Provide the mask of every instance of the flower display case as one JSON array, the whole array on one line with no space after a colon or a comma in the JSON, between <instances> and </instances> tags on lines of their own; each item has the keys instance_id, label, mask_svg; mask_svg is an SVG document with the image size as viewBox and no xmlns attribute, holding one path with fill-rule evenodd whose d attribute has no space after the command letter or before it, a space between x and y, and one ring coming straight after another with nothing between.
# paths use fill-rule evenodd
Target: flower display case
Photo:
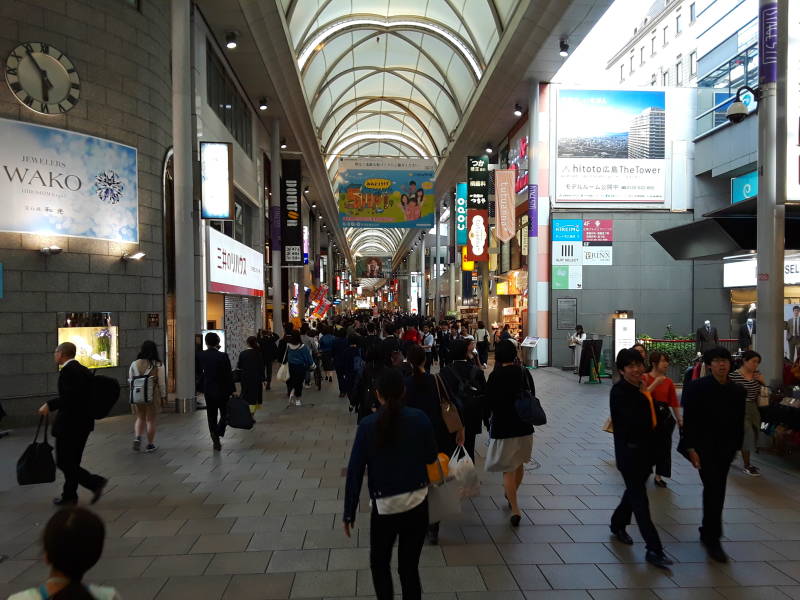
<instances>
[{"instance_id":1,"label":"flower display case","mask_svg":"<svg viewBox=\"0 0 800 600\"><path fill-rule=\"evenodd\" d=\"M60 320L63 326L58 328L58 344L71 341L76 347L76 360L88 368L93 369L115 367L119 365L119 355L118 351L119 339L118 327L112 324L111 313L66 313Z\"/></svg>"}]
</instances>

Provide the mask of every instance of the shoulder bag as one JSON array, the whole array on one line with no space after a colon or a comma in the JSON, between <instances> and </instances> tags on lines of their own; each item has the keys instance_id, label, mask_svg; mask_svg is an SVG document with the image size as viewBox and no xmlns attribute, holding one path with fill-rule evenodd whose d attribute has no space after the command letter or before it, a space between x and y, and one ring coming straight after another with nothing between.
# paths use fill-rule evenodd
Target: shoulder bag
<instances>
[{"instance_id":1,"label":"shoulder bag","mask_svg":"<svg viewBox=\"0 0 800 600\"><path fill-rule=\"evenodd\" d=\"M450 517L458 516L461 512L461 501L460 484L456 481L455 477L447 477L442 468L441 461L437 459L436 463L438 467L440 477L436 483L431 483L428 487L428 497L429 523L437 523Z\"/></svg>"},{"instance_id":2,"label":"shoulder bag","mask_svg":"<svg viewBox=\"0 0 800 600\"><path fill-rule=\"evenodd\" d=\"M282 382L286 382L290 379L289 366L287 360L289 350L288 345L280 366L276 374L276 379Z\"/></svg>"},{"instance_id":3,"label":"shoulder bag","mask_svg":"<svg viewBox=\"0 0 800 600\"><path fill-rule=\"evenodd\" d=\"M515 409L519 417L522 421L531 425L538 426L545 425L547 421L546 415L539 400L535 395L528 383L528 375L526 367L521 367L521 387L519 392L515 401Z\"/></svg>"},{"instance_id":4,"label":"shoulder bag","mask_svg":"<svg viewBox=\"0 0 800 600\"><path fill-rule=\"evenodd\" d=\"M441 412L442 418L449 432L454 433L464 428L463 424L457 408L450 399L445 385L441 380L439 375L434 375Z\"/></svg>"}]
</instances>

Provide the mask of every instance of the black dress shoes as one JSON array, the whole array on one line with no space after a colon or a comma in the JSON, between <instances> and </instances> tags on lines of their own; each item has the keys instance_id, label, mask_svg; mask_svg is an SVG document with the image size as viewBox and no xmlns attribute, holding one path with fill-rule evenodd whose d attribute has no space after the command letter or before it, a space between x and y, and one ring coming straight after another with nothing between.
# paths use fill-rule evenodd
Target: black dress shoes
<instances>
[{"instance_id":1,"label":"black dress shoes","mask_svg":"<svg viewBox=\"0 0 800 600\"><path fill-rule=\"evenodd\" d=\"M724 551L719 541L709 541L707 542L701 539L701 543L705 546L708 556L713 560L719 563L728 563L728 556Z\"/></svg>"},{"instance_id":2,"label":"black dress shoes","mask_svg":"<svg viewBox=\"0 0 800 600\"><path fill-rule=\"evenodd\" d=\"M667 484L662 478L661 480L655 479L653 484L657 487L662 488L667 488Z\"/></svg>"},{"instance_id":3,"label":"black dress shoes","mask_svg":"<svg viewBox=\"0 0 800 600\"><path fill-rule=\"evenodd\" d=\"M62 497L58 497L53 500L53 505L57 507L62 507L75 506L78 502L78 498L72 499L67 499Z\"/></svg>"},{"instance_id":4,"label":"black dress shoes","mask_svg":"<svg viewBox=\"0 0 800 600\"><path fill-rule=\"evenodd\" d=\"M108 480L104 478L101 478L101 482L98 485L93 491L93 496L90 502L92 505L98 502L102 496L104 489L108 484Z\"/></svg>"},{"instance_id":5,"label":"black dress shoes","mask_svg":"<svg viewBox=\"0 0 800 600\"><path fill-rule=\"evenodd\" d=\"M221 451L222 447L220 441L219 436L214 435L213 437L212 435L213 450L216 451Z\"/></svg>"},{"instance_id":6,"label":"black dress shoes","mask_svg":"<svg viewBox=\"0 0 800 600\"><path fill-rule=\"evenodd\" d=\"M615 529L614 527L610 527L612 535L614 535L617 539L619 541L624 544L629 545L633 545L633 540L630 535L627 534L624 528L622 529Z\"/></svg>"},{"instance_id":7,"label":"black dress shoes","mask_svg":"<svg viewBox=\"0 0 800 600\"><path fill-rule=\"evenodd\" d=\"M519 526L521 522L521 515L512 515L510 518L510 522L513 527L519 527Z\"/></svg>"},{"instance_id":8,"label":"black dress shoes","mask_svg":"<svg viewBox=\"0 0 800 600\"><path fill-rule=\"evenodd\" d=\"M667 569L674 564L672 560L667 557L663 551L658 552L650 550L648 550L645 557L646 561L651 564L659 568L663 569Z\"/></svg>"}]
</instances>

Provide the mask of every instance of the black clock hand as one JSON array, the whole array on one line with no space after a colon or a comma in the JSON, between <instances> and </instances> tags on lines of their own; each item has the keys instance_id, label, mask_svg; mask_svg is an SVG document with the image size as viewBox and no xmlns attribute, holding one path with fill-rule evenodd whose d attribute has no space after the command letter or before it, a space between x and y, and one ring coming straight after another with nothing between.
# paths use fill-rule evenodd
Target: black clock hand
<instances>
[{"instance_id":1,"label":"black clock hand","mask_svg":"<svg viewBox=\"0 0 800 600\"><path fill-rule=\"evenodd\" d=\"M26 50L27 54L34 65L41 79L42 83L42 91L43 99L45 102L49 100L49 89L54 88L48 77L47 71L42 68L35 59L32 54L31 50Z\"/></svg>"}]
</instances>

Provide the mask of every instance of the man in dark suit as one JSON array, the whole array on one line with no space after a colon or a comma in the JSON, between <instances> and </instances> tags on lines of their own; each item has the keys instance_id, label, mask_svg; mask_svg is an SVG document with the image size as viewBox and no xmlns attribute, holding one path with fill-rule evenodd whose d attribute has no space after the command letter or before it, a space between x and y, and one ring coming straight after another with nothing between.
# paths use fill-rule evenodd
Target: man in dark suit
<instances>
[{"instance_id":1,"label":"man in dark suit","mask_svg":"<svg viewBox=\"0 0 800 600\"><path fill-rule=\"evenodd\" d=\"M683 391L684 417L683 442L693 466L698 469L703 485L703 516L700 538L711 558L719 562L727 562L727 557L720 544L722 533L722 515L725 497L727 477L731 462L743 444L746 392L745 388L730 381L731 355L727 349L718 347L706 352L703 359L712 374L690 383Z\"/></svg>"},{"instance_id":2,"label":"man in dark suit","mask_svg":"<svg viewBox=\"0 0 800 600\"><path fill-rule=\"evenodd\" d=\"M700 355L713 348L719 346L719 338L717 329L711 325L710 321L706 320L702 326L696 332L696 352Z\"/></svg>"},{"instance_id":3,"label":"man in dark suit","mask_svg":"<svg viewBox=\"0 0 800 600\"><path fill-rule=\"evenodd\" d=\"M200 390L205 396L208 424L214 450L221 451L220 437L224 437L226 426L227 405L230 396L235 389L230 360L227 354L219 350L220 340L216 333L210 332L205 335L206 350L197 354L196 361L196 372L200 380Z\"/></svg>"},{"instance_id":4,"label":"man in dark suit","mask_svg":"<svg viewBox=\"0 0 800 600\"><path fill-rule=\"evenodd\" d=\"M260 332L258 339L259 346L264 360L266 379L265 377L267 391L271 389L272 367L278 351L277 344L279 337L268 329L265 329Z\"/></svg>"},{"instance_id":5,"label":"man in dark suit","mask_svg":"<svg viewBox=\"0 0 800 600\"><path fill-rule=\"evenodd\" d=\"M81 467L82 456L89 436L94 428L94 419L89 396L92 382L92 372L75 359L76 353L76 346L68 341L59 345L54 352L54 360L61 369L58 380L58 397L40 406L38 413L47 416L52 411L58 411L52 427L52 433L55 438L56 464L63 473L65 478L62 495L52 502L58 506L78 504L77 490L79 485L93 491L92 505L99 500L107 483L107 479L89 472Z\"/></svg>"}]
</instances>

